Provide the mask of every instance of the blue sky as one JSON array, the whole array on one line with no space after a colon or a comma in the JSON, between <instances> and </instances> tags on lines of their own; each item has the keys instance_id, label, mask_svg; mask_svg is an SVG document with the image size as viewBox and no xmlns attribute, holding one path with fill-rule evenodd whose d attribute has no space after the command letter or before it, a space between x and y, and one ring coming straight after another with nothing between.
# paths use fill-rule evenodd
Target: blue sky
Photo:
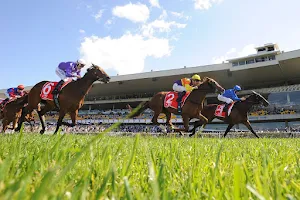
<instances>
[{"instance_id":1,"label":"blue sky","mask_svg":"<svg viewBox=\"0 0 300 200\"><path fill-rule=\"evenodd\" d=\"M145 71L195 66L216 63L229 58L246 55L253 52L253 47L271 42L277 42L281 50L289 51L300 48L299 38L300 34L299 17L300 1L294 0L281 1L277 0L145 0L136 1L118 0L85 1L81 0L21 1L12 0L0 2L2 10L0 14L1 35L0 39L1 71L0 89L12 87L18 84L33 85L42 80L59 80L55 73L55 69L61 61L74 61L81 57L106 69L110 75L134 73Z\"/></svg>"}]
</instances>

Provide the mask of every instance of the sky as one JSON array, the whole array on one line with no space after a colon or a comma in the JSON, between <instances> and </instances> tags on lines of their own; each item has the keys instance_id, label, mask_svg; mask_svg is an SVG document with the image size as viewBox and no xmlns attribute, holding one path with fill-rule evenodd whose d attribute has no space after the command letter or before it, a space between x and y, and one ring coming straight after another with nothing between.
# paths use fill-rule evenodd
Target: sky
<instances>
[{"instance_id":1,"label":"sky","mask_svg":"<svg viewBox=\"0 0 300 200\"><path fill-rule=\"evenodd\" d=\"M0 16L0 48L1 70L0 89L15 87L19 84L30 86L44 80L59 81L59 77L55 74L55 70L60 62L75 61L80 58L86 59L90 63L100 65L110 76L179 68L213 64L222 62L228 59L255 53L254 47L269 43L278 43L280 50L288 51L300 49L300 28L299 24L300 14L299 10L300 0L158 0L136 0L58 0L44 1L36 0L20 1L12 0L0 2L1 11Z\"/></svg>"}]
</instances>

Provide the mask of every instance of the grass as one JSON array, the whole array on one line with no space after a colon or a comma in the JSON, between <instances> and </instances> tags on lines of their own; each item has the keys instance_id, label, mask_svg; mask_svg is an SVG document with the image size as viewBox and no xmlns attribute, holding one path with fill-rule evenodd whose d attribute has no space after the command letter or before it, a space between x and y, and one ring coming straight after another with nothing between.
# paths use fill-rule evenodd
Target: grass
<instances>
[{"instance_id":1,"label":"grass","mask_svg":"<svg viewBox=\"0 0 300 200\"><path fill-rule=\"evenodd\" d=\"M138 199L300 199L300 139L217 139L146 137L110 137L102 135L96 136L72 135L58 135L54 136L34 134L0 135L0 199Z\"/></svg>"}]
</instances>

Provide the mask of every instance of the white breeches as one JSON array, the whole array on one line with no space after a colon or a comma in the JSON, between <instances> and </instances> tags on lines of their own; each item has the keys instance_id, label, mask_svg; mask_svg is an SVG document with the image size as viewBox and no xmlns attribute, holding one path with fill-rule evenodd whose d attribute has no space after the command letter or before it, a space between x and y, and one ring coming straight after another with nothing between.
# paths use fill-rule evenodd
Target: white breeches
<instances>
[{"instance_id":1,"label":"white breeches","mask_svg":"<svg viewBox=\"0 0 300 200\"><path fill-rule=\"evenodd\" d=\"M217 98L218 98L219 101L226 102L228 104L230 104L234 101L232 99L225 97L219 94Z\"/></svg>"},{"instance_id":2,"label":"white breeches","mask_svg":"<svg viewBox=\"0 0 300 200\"><path fill-rule=\"evenodd\" d=\"M187 89L183 86L179 85L176 83L174 83L173 86L173 90L179 92L187 91L185 90Z\"/></svg>"},{"instance_id":3,"label":"white breeches","mask_svg":"<svg viewBox=\"0 0 300 200\"><path fill-rule=\"evenodd\" d=\"M67 77L65 72L57 67L55 73L56 71L56 74L62 79L60 80L64 80L64 82L66 82L70 80L71 79L73 79L73 77Z\"/></svg>"},{"instance_id":4,"label":"white breeches","mask_svg":"<svg viewBox=\"0 0 300 200\"><path fill-rule=\"evenodd\" d=\"M7 91L6 90L5 95L6 97L10 99L11 98Z\"/></svg>"}]
</instances>

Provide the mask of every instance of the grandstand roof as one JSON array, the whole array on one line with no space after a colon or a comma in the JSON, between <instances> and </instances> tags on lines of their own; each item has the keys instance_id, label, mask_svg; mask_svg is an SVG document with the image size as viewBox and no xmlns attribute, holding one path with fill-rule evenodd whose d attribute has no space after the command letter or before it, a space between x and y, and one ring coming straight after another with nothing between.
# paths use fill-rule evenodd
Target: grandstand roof
<instances>
[{"instance_id":1,"label":"grandstand roof","mask_svg":"<svg viewBox=\"0 0 300 200\"><path fill-rule=\"evenodd\" d=\"M168 70L155 71L126 75L112 76L110 84L104 84L97 82L93 85L93 87L89 93L89 96L106 96L121 95L141 93L148 93L172 89L172 85L174 81L183 77L188 77L197 72L201 77L208 76L213 78L220 83L223 87L228 88L236 84L241 85L244 89L255 88L264 88L286 84L300 84L300 49L295 51L276 53L274 60L271 60L249 64L234 66L230 61L225 63L220 64L190 67ZM4 93L5 90L0 90L0 93ZM32 87L27 87L26 90L30 89Z\"/></svg>"},{"instance_id":2,"label":"grandstand roof","mask_svg":"<svg viewBox=\"0 0 300 200\"><path fill-rule=\"evenodd\" d=\"M171 90L174 81L183 77L189 77L195 73L199 73L201 77L208 76L213 78L219 82L225 88L231 87L236 84L240 85L244 88L263 88L281 85L286 83L291 84L296 84L300 83L300 58L300 50L292 51L276 55L276 59L268 61L262 62L239 66L232 66L232 63L225 63L213 65L209 65L168 70L141 73L132 75L114 76L110 84L101 84L97 83L93 85L93 87L89 94L91 96L102 96L117 95L148 92L155 92L165 90Z\"/></svg>"}]
</instances>

